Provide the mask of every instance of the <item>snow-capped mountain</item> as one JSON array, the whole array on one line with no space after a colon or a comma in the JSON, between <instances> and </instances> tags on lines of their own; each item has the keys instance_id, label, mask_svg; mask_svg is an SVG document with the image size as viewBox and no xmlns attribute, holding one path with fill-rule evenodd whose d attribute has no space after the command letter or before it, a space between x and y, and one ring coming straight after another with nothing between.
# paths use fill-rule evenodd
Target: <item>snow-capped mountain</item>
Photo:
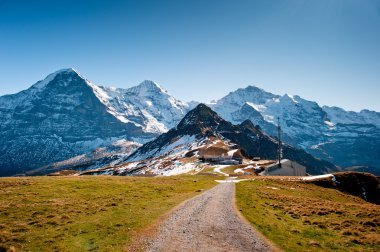
<instances>
[{"instance_id":1,"label":"snow-capped mountain","mask_svg":"<svg viewBox=\"0 0 380 252\"><path fill-rule=\"evenodd\" d=\"M316 102L305 100L298 96L293 96L286 94L282 96L271 94L257 87L249 86L244 89L239 89L230 93L227 96L209 105L225 119L235 123L240 123L247 119L251 120L269 134L275 136L276 132L277 119L279 116L284 140L292 145L301 147L314 155L342 166L360 165L364 165L380 166L380 131L379 123L380 113L372 111L364 110L359 113L352 112L348 112L336 107L320 107Z\"/></svg>"},{"instance_id":2,"label":"snow-capped mountain","mask_svg":"<svg viewBox=\"0 0 380 252\"><path fill-rule=\"evenodd\" d=\"M155 82L145 81L134 87L124 89L99 86L95 85L70 68L57 71L25 90L16 94L0 96L0 176L17 174L83 155L96 162L98 155L91 156L99 148L112 148L117 141L136 142L142 144L148 142L177 125L186 113L196 106L197 102L187 103L177 100ZM240 124L247 119L260 126L262 130L271 136L276 136L277 117L279 117L282 129L282 139L293 146L300 147L313 155L342 166L365 165L380 166L380 112L364 110L358 113L348 111L335 107L320 107L316 102L305 100L298 96L272 94L254 86L249 87L237 90L210 105L222 118L235 124ZM107 150L104 155L109 155Z\"/></svg>"},{"instance_id":3,"label":"snow-capped mountain","mask_svg":"<svg viewBox=\"0 0 380 252\"><path fill-rule=\"evenodd\" d=\"M221 117L204 104L200 104L188 113L179 123L176 127L161 135L154 140L145 144L132 154L128 158L125 163L110 167L106 167L95 171L90 171L91 174L111 174L115 175L134 174L156 174L169 175L186 172L203 166L208 164L201 161L206 156L242 159L257 156L259 156L264 159L276 159L277 151L277 141L264 133L257 127L256 127L248 120L239 125L234 125ZM303 150L294 148L289 145L283 145L283 152L286 157L296 161L306 166L309 173L314 174L329 172L336 169L334 165L328 162L321 160L315 158Z\"/></svg>"},{"instance_id":4,"label":"snow-capped mountain","mask_svg":"<svg viewBox=\"0 0 380 252\"><path fill-rule=\"evenodd\" d=\"M78 72L71 68L60 70L48 76L43 80L36 83L28 89L15 94L0 97L0 175L10 175L41 167L52 163L62 161L86 153L99 147L107 146L120 139L142 143L149 141L168 129L187 112L188 105L175 99L155 83L146 81L135 87L128 89L115 89L96 86L81 76Z\"/></svg>"},{"instance_id":5,"label":"snow-capped mountain","mask_svg":"<svg viewBox=\"0 0 380 252\"><path fill-rule=\"evenodd\" d=\"M380 129L380 113L375 111L366 110L361 110L360 112L348 111L338 107L336 107L322 106L323 110L327 113L331 121L335 124L360 124L358 125L367 124L371 124L376 126Z\"/></svg>"},{"instance_id":6,"label":"snow-capped mountain","mask_svg":"<svg viewBox=\"0 0 380 252\"><path fill-rule=\"evenodd\" d=\"M277 125L277 118L279 117L283 132L292 139L300 146L306 146L323 132L328 130L329 126L326 113L319 107L317 103L308 101L303 99L298 96L291 96L286 94L282 96L275 95L253 86L249 86L244 89L239 89L229 94L210 106L224 118L234 123L240 123L245 120L249 119L261 126L267 132L272 135L277 131L272 127Z\"/></svg>"},{"instance_id":7,"label":"snow-capped mountain","mask_svg":"<svg viewBox=\"0 0 380 252\"><path fill-rule=\"evenodd\" d=\"M137 126L142 127L145 132L160 134L166 132L171 128L188 112L190 107L187 103L177 100L164 89L156 83L152 81L145 80L137 86L127 89L105 87L101 86L94 89L96 94L103 103L107 105L115 116L122 122L132 122Z\"/></svg>"},{"instance_id":8,"label":"snow-capped mountain","mask_svg":"<svg viewBox=\"0 0 380 252\"><path fill-rule=\"evenodd\" d=\"M226 96L222 98L214 103L209 105L216 111L217 111L220 116L228 120L232 120L232 114L241 108L244 104L255 105L261 105L265 104L268 100L278 99L280 97L274 94L264 91L264 90L254 86L247 86L249 87L237 89L236 91L230 93ZM258 106L254 109L260 112L260 108L266 108L262 106ZM275 120L275 118L270 118L271 121ZM268 118L265 119L268 120Z\"/></svg>"}]
</instances>

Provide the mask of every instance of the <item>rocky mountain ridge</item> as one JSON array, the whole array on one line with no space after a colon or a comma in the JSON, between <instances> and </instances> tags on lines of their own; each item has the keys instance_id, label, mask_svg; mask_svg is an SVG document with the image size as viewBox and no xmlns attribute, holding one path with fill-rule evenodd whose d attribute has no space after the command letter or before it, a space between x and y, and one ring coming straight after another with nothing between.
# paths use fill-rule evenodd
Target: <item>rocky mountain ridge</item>
<instances>
[{"instance_id":1,"label":"rocky mountain ridge","mask_svg":"<svg viewBox=\"0 0 380 252\"><path fill-rule=\"evenodd\" d=\"M249 86L246 88L237 90L231 93L217 101L210 104L211 108L220 114L223 118L236 124L248 119L261 127L264 131L273 136L276 132L277 119L279 116L284 139L288 143L302 148L315 156L329 161L344 167L355 165L367 165L380 167L380 128L379 124L380 112L364 110L358 113L354 112L349 112L336 107L320 107L316 102L305 100L298 96L294 96L286 94L282 96L272 94L254 86Z\"/></svg>"},{"instance_id":2,"label":"rocky mountain ridge","mask_svg":"<svg viewBox=\"0 0 380 252\"><path fill-rule=\"evenodd\" d=\"M99 86L92 84L72 68L59 70L27 89L16 94L0 96L0 175L10 175L31 170L95 151L98 148L111 148L114 142L122 140L143 144L166 132L179 123L185 114L195 106L196 102L187 103L176 99L155 82L145 81L135 87L124 89ZM249 120L271 136L275 136L277 131L276 117L280 117L283 140L291 145L302 148L311 154L342 166L358 165L380 167L380 113L366 110L359 112L348 112L336 107L321 107L315 102L305 100L298 96L272 94L254 86L236 90L219 100L208 105L226 120L236 124Z\"/></svg>"},{"instance_id":3,"label":"rocky mountain ridge","mask_svg":"<svg viewBox=\"0 0 380 252\"><path fill-rule=\"evenodd\" d=\"M144 82L138 86L125 90L114 90L97 86L88 81L72 68L60 70L48 76L43 80L36 83L28 89L15 94L0 97L0 176L9 175L26 172L52 163L62 161L88 152L100 147L105 147L116 141L123 139L134 142L144 143L165 132L172 122L169 118L180 120L182 114L186 113L187 105L175 99L153 82Z\"/></svg>"},{"instance_id":4,"label":"rocky mountain ridge","mask_svg":"<svg viewBox=\"0 0 380 252\"><path fill-rule=\"evenodd\" d=\"M254 125L251 121L247 120L239 125L235 125L225 120L207 106L203 104L200 104L188 113L179 123L176 127L161 135L153 141L145 144L128 157L127 161L136 161L150 159L165 156L174 148L185 143L194 147L181 155L189 157L197 156L203 149L199 147L199 142L204 142L204 139L222 140L229 145L234 145L238 147L243 157L249 158L258 157L265 159L276 159L278 142L265 133L261 131L260 127ZM328 162L314 158L303 150L284 144L283 147L283 153L285 157L294 160L307 167L307 172L314 174L325 173L338 169L334 165Z\"/></svg>"}]
</instances>

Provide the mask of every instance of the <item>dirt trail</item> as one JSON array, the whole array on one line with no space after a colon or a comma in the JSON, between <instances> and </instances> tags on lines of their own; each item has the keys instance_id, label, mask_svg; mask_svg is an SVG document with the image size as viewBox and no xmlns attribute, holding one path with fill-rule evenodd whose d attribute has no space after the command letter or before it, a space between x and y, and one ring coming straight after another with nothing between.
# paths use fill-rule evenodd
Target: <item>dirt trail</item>
<instances>
[{"instance_id":1,"label":"dirt trail","mask_svg":"<svg viewBox=\"0 0 380 252\"><path fill-rule=\"evenodd\" d=\"M234 206L235 188L235 183L230 182L228 183L222 183L200 195L184 203L167 218L161 225L157 236L150 244L147 251L163 251L167 252L174 251L194 251L201 252L205 251L209 252L218 251L271 251L274 249L254 229L239 217Z\"/></svg>"}]
</instances>

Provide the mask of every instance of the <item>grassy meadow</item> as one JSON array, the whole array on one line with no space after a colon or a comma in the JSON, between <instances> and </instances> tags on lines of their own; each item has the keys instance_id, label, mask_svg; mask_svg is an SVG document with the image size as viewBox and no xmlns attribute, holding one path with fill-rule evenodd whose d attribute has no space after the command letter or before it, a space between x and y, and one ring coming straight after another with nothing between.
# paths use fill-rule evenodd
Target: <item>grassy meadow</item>
<instances>
[{"instance_id":1,"label":"grassy meadow","mask_svg":"<svg viewBox=\"0 0 380 252\"><path fill-rule=\"evenodd\" d=\"M204 189L208 189L216 184L214 176L196 176L185 175L181 176L147 178L145 177L127 177L93 176L71 177L38 177L0 178L0 249L13 249L17 251L121 251L126 250L130 244L135 243L139 234L163 214L181 202L198 194Z\"/></svg>"},{"instance_id":2,"label":"grassy meadow","mask_svg":"<svg viewBox=\"0 0 380 252\"><path fill-rule=\"evenodd\" d=\"M236 185L236 200L238 208L248 221L280 248L286 251L380 251L380 206L369 203L359 198L345 194L334 189L329 189L302 182L298 182L271 180L242 181Z\"/></svg>"}]
</instances>

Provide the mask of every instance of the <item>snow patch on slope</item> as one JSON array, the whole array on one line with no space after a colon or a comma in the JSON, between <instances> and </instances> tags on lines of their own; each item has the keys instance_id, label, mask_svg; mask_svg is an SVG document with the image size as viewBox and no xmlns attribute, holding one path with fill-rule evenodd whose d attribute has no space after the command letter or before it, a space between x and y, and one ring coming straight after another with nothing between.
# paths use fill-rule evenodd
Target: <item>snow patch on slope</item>
<instances>
[{"instance_id":1,"label":"snow patch on slope","mask_svg":"<svg viewBox=\"0 0 380 252\"><path fill-rule=\"evenodd\" d=\"M184 115L191 109L187 103L177 100L158 84L151 81L145 81L137 86L128 89L114 88L110 88L101 86L97 87L92 86L97 96L109 109L110 113L111 113L122 122L130 122L143 128L145 132L156 133L164 133L176 125Z\"/></svg>"},{"instance_id":2,"label":"snow patch on slope","mask_svg":"<svg viewBox=\"0 0 380 252\"><path fill-rule=\"evenodd\" d=\"M323 110L327 113L329 117L334 124L372 124L379 128L380 128L380 113L375 111L365 110L360 111L359 113L357 112L351 111L347 111L341 108L335 107L323 106Z\"/></svg>"}]
</instances>

